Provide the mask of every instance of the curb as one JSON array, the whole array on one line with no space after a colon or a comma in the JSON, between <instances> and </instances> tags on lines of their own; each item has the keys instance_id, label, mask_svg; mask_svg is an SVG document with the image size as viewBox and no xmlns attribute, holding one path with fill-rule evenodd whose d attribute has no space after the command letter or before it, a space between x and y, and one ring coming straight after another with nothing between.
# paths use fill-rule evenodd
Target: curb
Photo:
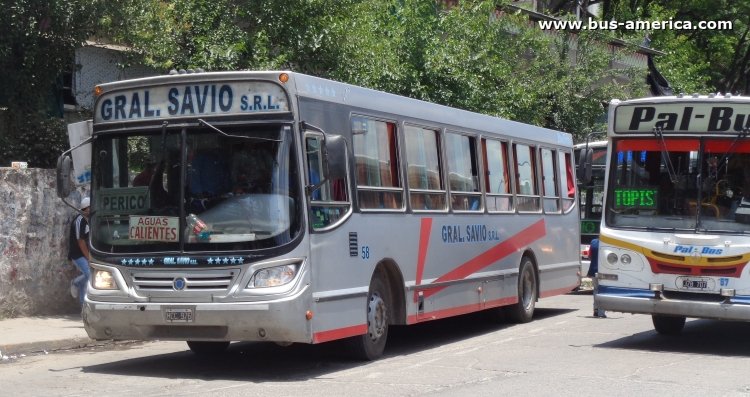
<instances>
[{"instance_id":1,"label":"curb","mask_svg":"<svg viewBox=\"0 0 750 397\"><path fill-rule=\"evenodd\" d=\"M139 343L139 341L94 340L89 338L70 338L68 339L63 339L44 341L39 341L9 345L0 345L0 360L4 361L13 360L21 357L53 353L54 352L74 350L89 348L101 348L113 345L122 345Z\"/></svg>"}]
</instances>

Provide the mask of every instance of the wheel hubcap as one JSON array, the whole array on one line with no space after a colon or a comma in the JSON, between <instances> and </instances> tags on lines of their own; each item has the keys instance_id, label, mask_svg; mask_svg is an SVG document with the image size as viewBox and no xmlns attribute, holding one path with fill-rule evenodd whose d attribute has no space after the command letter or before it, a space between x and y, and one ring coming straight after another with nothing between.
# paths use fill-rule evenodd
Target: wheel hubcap
<instances>
[{"instance_id":1,"label":"wheel hubcap","mask_svg":"<svg viewBox=\"0 0 750 397\"><path fill-rule=\"evenodd\" d=\"M377 293L372 294L368 303L368 331L370 338L374 341L382 337L386 330L387 322L386 306L385 302Z\"/></svg>"}]
</instances>

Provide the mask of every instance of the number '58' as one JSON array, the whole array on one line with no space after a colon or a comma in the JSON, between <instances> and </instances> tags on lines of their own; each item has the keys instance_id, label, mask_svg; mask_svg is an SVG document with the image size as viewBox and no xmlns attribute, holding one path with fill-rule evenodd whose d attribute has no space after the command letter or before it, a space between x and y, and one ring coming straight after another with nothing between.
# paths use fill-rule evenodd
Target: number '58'
<instances>
[{"instance_id":1,"label":"number '58'","mask_svg":"<svg viewBox=\"0 0 750 397\"><path fill-rule=\"evenodd\" d=\"M362 259L369 259L370 255L369 248L369 246L363 246L361 249L361 255Z\"/></svg>"}]
</instances>

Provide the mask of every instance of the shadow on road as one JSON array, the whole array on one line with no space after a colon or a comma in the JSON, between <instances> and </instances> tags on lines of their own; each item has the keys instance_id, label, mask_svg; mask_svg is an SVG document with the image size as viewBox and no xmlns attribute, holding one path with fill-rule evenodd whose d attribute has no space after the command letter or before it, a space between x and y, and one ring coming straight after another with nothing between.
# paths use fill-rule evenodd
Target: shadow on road
<instances>
[{"instance_id":1,"label":"shadow on road","mask_svg":"<svg viewBox=\"0 0 750 397\"><path fill-rule=\"evenodd\" d=\"M681 334L673 336L660 335L654 330L645 331L622 338L597 345L594 347L619 349L640 350L652 352L687 353L726 356L750 357L750 346L747 342L747 336L750 332L750 322L736 322L712 320L695 320L688 320Z\"/></svg>"},{"instance_id":2,"label":"shadow on road","mask_svg":"<svg viewBox=\"0 0 750 397\"><path fill-rule=\"evenodd\" d=\"M259 382L278 382L295 381L323 377L330 373L372 364L356 360L347 355L345 341L335 341L318 345L296 344L284 347L272 343L250 342L233 343L224 354L210 358L196 356L185 347L186 351L122 360L83 368L83 372L130 376L159 377L181 379L185 378L209 380L235 380ZM437 320L411 326L391 327L388 342L383 360L404 355L416 354L430 349L514 327L512 324L495 322L487 312L480 312L441 320ZM535 321L568 313L573 309L558 309L538 308L535 313Z\"/></svg>"}]
</instances>

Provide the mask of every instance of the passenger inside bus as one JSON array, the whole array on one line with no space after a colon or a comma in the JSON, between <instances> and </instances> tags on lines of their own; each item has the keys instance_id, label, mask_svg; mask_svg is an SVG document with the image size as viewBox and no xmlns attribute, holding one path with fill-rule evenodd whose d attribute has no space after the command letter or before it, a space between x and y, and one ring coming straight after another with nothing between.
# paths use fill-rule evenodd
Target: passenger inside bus
<instances>
[{"instance_id":1,"label":"passenger inside bus","mask_svg":"<svg viewBox=\"0 0 750 397\"><path fill-rule=\"evenodd\" d=\"M196 151L190 151L188 159L189 165L189 171L188 175L190 190L191 194L206 197L216 196L229 191L228 170L226 163L220 154L216 150Z\"/></svg>"},{"instance_id":2,"label":"passenger inside bus","mask_svg":"<svg viewBox=\"0 0 750 397\"><path fill-rule=\"evenodd\" d=\"M148 186L148 192L150 199L150 208L155 209L162 209L170 205L169 195L164 185L164 177L165 161L157 161L157 157L154 153L150 153L147 157L144 163L142 171L135 176L131 182L131 186L136 187Z\"/></svg>"},{"instance_id":3,"label":"passenger inside bus","mask_svg":"<svg viewBox=\"0 0 750 397\"><path fill-rule=\"evenodd\" d=\"M261 193L268 193L270 190L270 186L274 160L270 154L275 150L267 144L254 141L248 141L234 147L231 163L231 179L234 194Z\"/></svg>"}]
</instances>

